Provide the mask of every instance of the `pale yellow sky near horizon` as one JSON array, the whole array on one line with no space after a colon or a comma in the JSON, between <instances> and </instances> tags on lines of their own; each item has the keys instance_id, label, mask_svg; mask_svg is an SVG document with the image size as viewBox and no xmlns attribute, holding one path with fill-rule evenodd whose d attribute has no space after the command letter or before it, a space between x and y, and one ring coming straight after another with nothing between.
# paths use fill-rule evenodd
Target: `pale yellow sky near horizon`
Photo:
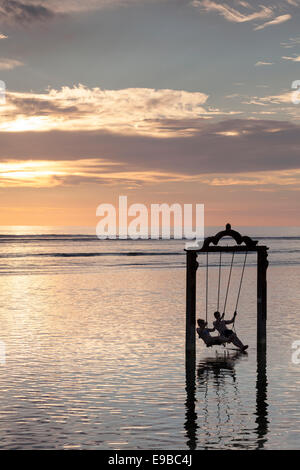
<instances>
[{"instance_id":1,"label":"pale yellow sky near horizon","mask_svg":"<svg viewBox=\"0 0 300 470\"><path fill-rule=\"evenodd\" d=\"M96 216L96 207L102 203L111 203L118 211L118 199L120 195L128 195L128 205L136 202L145 204L150 212L150 205L164 203L195 204L204 204L205 210L205 224L210 225L222 225L229 220L235 225L262 226L299 226L299 218L295 217L297 210L297 199L287 212L285 201L287 195L282 194L282 201L278 205L278 196L275 202L270 191L256 191L254 196L254 191L248 192L246 187L242 188L230 187L225 191L223 186L214 187L195 183L187 183L177 182L151 185L137 189L128 190L113 186L101 187L96 184L82 184L79 189L75 186L63 186L39 189L31 188L0 188L2 203L0 207L1 219L1 225L25 225L64 226L68 225L85 226L95 226L99 220Z\"/></svg>"}]
</instances>

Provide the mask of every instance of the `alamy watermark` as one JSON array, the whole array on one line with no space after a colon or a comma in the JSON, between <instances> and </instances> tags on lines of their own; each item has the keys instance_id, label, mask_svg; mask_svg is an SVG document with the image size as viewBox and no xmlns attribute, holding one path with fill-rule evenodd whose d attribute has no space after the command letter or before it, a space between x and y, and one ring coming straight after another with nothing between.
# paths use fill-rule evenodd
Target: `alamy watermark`
<instances>
[{"instance_id":1,"label":"alamy watermark","mask_svg":"<svg viewBox=\"0 0 300 470\"><path fill-rule=\"evenodd\" d=\"M296 80L292 82L291 87L291 88L295 90L296 91L292 92L292 103L296 105L300 104L300 80Z\"/></svg>"},{"instance_id":2,"label":"alamy watermark","mask_svg":"<svg viewBox=\"0 0 300 470\"><path fill-rule=\"evenodd\" d=\"M204 204L184 204L175 203L171 205L165 203L161 204L150 204L150 212L146 205L138 203L132 204L128 206L127 196L119 196L119 204L117 210L114 205L105 203L99 205L96 211L96 215L103 218L98 222L96 229L96 234L99 239L130 239L134 240L141 239L183 239L191 241L185 243L186 249L199 247L199 242L204 240Z\"/></svg>"},{"instance_id":3,"label":"alamy watermark","mask_svg":"<svg viewBox=\"0 0 300 470\"><path fill-rule=\"evenodd\" d=\"M0 340L0 365L5 365L6 363L6 346L4 342Z\"/></svg>"},{"instance_id":4,"label":"alamy watermark","mask_svg":"<svg viewBox=\"0 0 300 470\"><path fill-rule=\"evenodd\" d=\"M292 349L296 349L295 350L292 354L292 355L291 359L293 364L298 365L300 364L300 340L295 340L292 344Z\"/></svg>"},{"instance_id":5,"label":"alamy watermark","mask_svg":"<svg viewBox=\"0 0 300 470\"><path fill-rule=\"evenodd\" d=\"M6 86L4 81L0 80L0 105L6 103Z\"/></svg>"}]
</instances>

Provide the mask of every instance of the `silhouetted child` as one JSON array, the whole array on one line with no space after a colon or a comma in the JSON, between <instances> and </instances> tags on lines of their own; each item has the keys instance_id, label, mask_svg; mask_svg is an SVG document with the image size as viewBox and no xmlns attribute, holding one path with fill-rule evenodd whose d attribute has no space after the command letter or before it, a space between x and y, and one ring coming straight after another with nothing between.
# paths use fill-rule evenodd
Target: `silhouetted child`
<instances>
[{"instance_id":1,"label":"silhouetted child","mask_svg":"<svg viewBox=\"0 0 300 470\"><path fill-rule=\"evenodd\" d=\"M211 328L207 328L207 322L201 319L197 319L198 327L196 330L198 334L199 338L203 340L207 347L209 347L215 345L220 345L224 344L229 341L228 337L222 336L224 335L215 336L211 336L211 332L215 331L215 328L209 329Z\"/></svg>"},{"instance_id":2,"label":"silhouetted child","mask_svg":"<svg viewBox=\"0 0 300 470\"><path fill-rule=\"evenodd\" d=\"M227 325L230 324L234 323L234 322L237 312L235 312L232 319L230 320L224 320L224 317L225 313L223 313L221 317L220 312L216 311L214 315L216 319L213 323L214 327L219 333L222 336L227 338L229 343L230 342L240 349L241 351L245 351L248 347L248 345L244 345L233 331L227 328Z\"/></svg>"}]
</instances>

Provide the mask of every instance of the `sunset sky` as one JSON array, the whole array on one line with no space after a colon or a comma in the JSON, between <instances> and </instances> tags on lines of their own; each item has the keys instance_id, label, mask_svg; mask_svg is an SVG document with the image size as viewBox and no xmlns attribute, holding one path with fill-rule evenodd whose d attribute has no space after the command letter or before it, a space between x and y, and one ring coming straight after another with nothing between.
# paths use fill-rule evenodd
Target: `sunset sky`
<instances>
[{"instance_id":1,"label":"sunset sky","mask_svg":"<svg viewBox=\"0 0 300 470\"><path fill-rule=\"evenodd\" d=\"M0 79L6 83L6 103L0 104L0 165L1 225L97 225L96 208L101 203L117 204L119 195L127 195L130 203L205 203L205 224L220 225L229 220L235 225L299 225L300 192L300 105L292 103L292 82L300 79L300 0L265 1L157 0L0 0Z\"/></svg>"}]
</instances>

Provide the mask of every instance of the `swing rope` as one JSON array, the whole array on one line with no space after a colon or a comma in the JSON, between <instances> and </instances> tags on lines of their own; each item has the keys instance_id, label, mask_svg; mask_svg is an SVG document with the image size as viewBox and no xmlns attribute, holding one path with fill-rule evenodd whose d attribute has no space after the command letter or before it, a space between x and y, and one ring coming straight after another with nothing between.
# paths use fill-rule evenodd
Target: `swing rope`
<instances>
[{"instance_id":1,"label":"swing rope","mask_svg":"<svg viewBox=\"0 0 300 470\"><path fill-rule=\"evenodd\" d=\"M237 309L239 301L241 290L244 274L247 258L248 252L246 252L245 255L243 266L240 282L237 298L236 303L235 311L236 313Z\"/></svg>"},{"instance_id":2,"label":"swing rope","mask_svg":"<svg viewBox=\"0 0 300 470\"><path fill-rule=\"evenodd\" d=\"M207 251L206 256L206 324L208 321L208 306L209 284L209 256ZM224 303L223 316L225 316L226 308L228 297L231 280L232 273L235 254L233 251L228 278L226 293L225 299ZM241 275L235 309L235 317L237 311L243 280L246 264L248 252L246 252L243 264ZM218 285L218 292L217 309L219 312L220 296L221 277L222 261L222 257L220 252L219 268ZM234 317L233 325L233 329L235 329L235 319Z\"/></svg>"},{"instance_id":3,"label":"swing rope","mask_svg":"<svg viewBox=\"0 0 300 470\"><path fill-rule=\"evenodd\" d=\"M208 273L209 275L208 270L208 253L207 251L206 264L206 324L208 320Z\"/></svg>"},{"instance_id":4,"label":"swing rope","mask_svg":"<svg viewBox=\"0 0 300 470\"><path fill-rule=\"evenodd\" d=\"M219 311L220 296L220 292L221 276L222 260L222 252L220 252L219 269L218 286L218 294L217 307L217 311Z\"/></svg>"},{"instance_id":5,"label":"swing rope","mask_svg":"<svg viewBox=\"0 0 300 470\"><path fill-rule=\"evenodd\" d=\"M229 290L231 279L233 264L235 253L234 251L232 254L232 256L230 268L228 279L226 294L224 304L223 313L225 316L227 302Z\"/></svg>"},{"instance_id":6,"label":"swing rope","mask_svg":"<svg viewBox=\"0 0 300 470\"><path fill-rule=\"evenodd\" d=\"M235 314L233 321L233 325L232 328L235 333L236 331L235 326L235 322L237 313L237 309L239 301L241 290L244 274L247 258L248 252L246 252L245 255L242 271L241 276L239 288L237 298L235 309L234 315Z\"/></svg>"}]
</instances>

